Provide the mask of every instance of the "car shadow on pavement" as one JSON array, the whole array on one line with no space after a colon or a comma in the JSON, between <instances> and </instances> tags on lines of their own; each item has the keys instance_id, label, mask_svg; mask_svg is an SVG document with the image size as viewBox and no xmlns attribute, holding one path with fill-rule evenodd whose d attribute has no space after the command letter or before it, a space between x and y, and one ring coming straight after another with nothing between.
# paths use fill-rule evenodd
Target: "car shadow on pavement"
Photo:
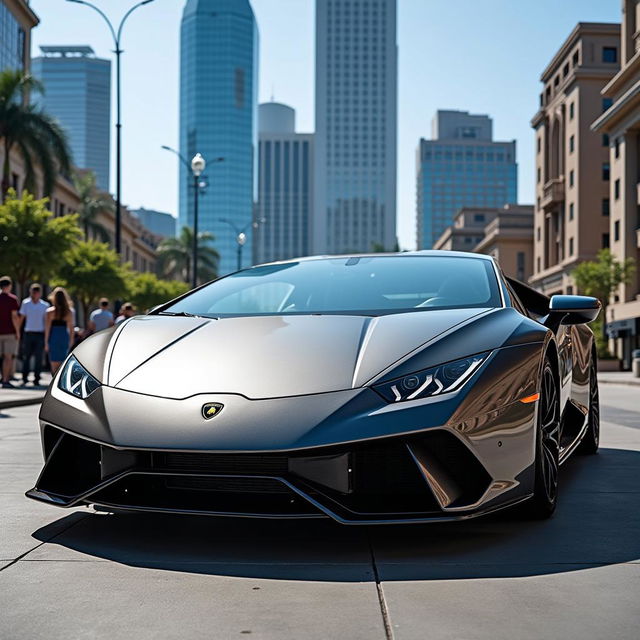
<instances>
[{"instance_id":1,"label":"car shadow on pavement","mask_svg":"<svg viewBox=\"0 0 640 640\"><path fill-rule=\"evenodd\" d=\"M43 548L46 559L78 559L75 552L132 566L215 575L276 579L356 582L376 580L405 580L454 579L545 575L640 559L640 488L637 481L640 464L640 452L607 448L595 456L571 458L561 471L561 497L555 516L547 521L523 521L507 511L486 518L454 523L373 527L341 526L329 520L270 520L153 514L88 514L73 524L74 513L32 533L36 539L50 543Z\"/></svg>"}]
</instances>

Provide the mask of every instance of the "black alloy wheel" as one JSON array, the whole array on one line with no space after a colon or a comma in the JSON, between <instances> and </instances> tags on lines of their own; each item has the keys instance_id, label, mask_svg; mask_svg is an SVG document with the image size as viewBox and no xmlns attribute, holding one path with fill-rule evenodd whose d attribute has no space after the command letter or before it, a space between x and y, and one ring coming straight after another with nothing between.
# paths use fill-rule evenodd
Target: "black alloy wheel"
<instances>
[{"instance_id":1,"label":"black alloy wheel","mask_svg":"<svg viewBox=\"0 0 640 640\"><path fill-rule=\"evenodd\" d=\"M558 491L560 420L560 406L558 386L550 361L545 359L542 375L540 390L540 396L538 402L534 494L532 498L525 503L524 507L527 516L538 519L545 519L552 515L556 507Z\"/></svg>"},{"instance_id":2,"label":"black alloy wheel","mask_svg":"<svg viewBox=\"0 0 640 640\"><path fill-rule=\"evenodd\" d=\"M597 368L594 353L590 367L589 394L589 408L587 429L577 450L577 453L591 455L597 453L599 445L600 427L600 417L599 394L597 375Z\"/></svg>"}]
</instances>

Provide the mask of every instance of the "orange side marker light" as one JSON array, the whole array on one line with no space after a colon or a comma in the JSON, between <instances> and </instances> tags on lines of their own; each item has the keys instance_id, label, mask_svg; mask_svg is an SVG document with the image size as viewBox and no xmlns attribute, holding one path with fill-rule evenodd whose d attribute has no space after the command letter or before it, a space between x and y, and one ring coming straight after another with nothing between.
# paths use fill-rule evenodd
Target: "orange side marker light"
<instances>
[{"instance_id":1,"label":"orange side marker light","mask_svg":"<svg viewBox=\"0 0 640 640\"><path fill-rule=\"evenodd\" d=\"M540 394L536 393L520 399L520 402L526 404L535 402L539 400Z\"/></svg>"}]
</instances>

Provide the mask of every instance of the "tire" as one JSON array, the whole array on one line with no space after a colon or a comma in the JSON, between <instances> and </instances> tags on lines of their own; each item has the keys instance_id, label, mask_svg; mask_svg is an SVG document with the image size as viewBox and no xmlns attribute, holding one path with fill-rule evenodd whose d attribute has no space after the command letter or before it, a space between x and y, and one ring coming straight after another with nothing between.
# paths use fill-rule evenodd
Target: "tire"
<instances>
[{"instance_id":1,"label":"tire","mask_svg":"<svg viewBox=\"0 0 640 640\"><path fill-rule=\"evenodd\" d=\"M545 357L540 386L540 396L537 409L536 452L535 461L534 494L523 506L523 515L530 519L545 519L550 517L556 509L558 490L559 448L560 422L560 405L558 384L551 362Z\"/></svg>"},{"instance_id":2,"label":"tire","mask_svg":"<svg viewBox=\"0 0 640 640\"><path fill-rule=\"evenodd\" d=\"M577 453L585 455L592 455L597 453L599 445L600 427L600 418L599 393L597 375L597 368L594 355L592 357L589 376L589 408L587 429L580 444L576 450Z\"/></svg>"}]
</instances>

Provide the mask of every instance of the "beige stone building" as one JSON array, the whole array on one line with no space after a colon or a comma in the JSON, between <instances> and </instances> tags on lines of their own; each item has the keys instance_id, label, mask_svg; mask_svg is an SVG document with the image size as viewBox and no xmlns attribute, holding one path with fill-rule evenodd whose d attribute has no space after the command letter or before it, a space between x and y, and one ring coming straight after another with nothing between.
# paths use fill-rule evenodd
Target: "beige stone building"
<instances>
[{"instance_id":1,"label":"beige stone building","mask_svg":"<svg viewBox=\"0 0 640 640\"><path fill-rule=\"evenodd\" d=\"M636 262L636 272L630 285L622 285L608 310L607 329L610 337L614 339L616 351L627 369L631 365L631 351L640 347L640 274L637 269L640 257L640 0L622 0L623 11L620 56L621 69L602 90L603 99L611 102L610 106L593 124L593 131L598 135L609 137L611 174L610 187L610 244L613 254L620 260L631 258Z\"/></svg>"},{"instance_id":2,"label":"beige stone building","mask_svg":"<svg viewBox=\"0 0 640 640\"><path fill-rule=\"evenodd\" d=\"M609 99L601 95L601 91L619 70L620 26L616 24L594 23L578 23L541 75L543 90L540 96L540 106L531 123L535 131L536 171L536 202L534 218L534 245L532 285L547 294L574 292L571 272L579 262L595 258L598 251L610 244L609 219L609 180L610 168L608 136L591 130L591 125L609 106Z\"/></svg>"},{"instance_id":3,"label":"beige stone building","mask_svg":"<svg viewBox=\"0 0 640 640\"><path fill-rule=\"evenodd\" d=\"M442 250L467 251L473 251L475 247L483 238L485 226L494 219L497 214L498 209L494 207L462 207L454 216L453 224L445 229L432 248Z\"/></svg>"},{"instance_id":4,"label":"beige stone building","mask_svg":"<svg viewBox=\"0 0 640 640\"><path fill-rule=\"evenodd\" d=\"M474 249L475 252L493 256L497 261L505 274L527 283L533 272L533 245L534 207L530 205L507 205L501 209L497 209L495 217L484 227L484 236Z\"/></svg>"}]
</instances>

